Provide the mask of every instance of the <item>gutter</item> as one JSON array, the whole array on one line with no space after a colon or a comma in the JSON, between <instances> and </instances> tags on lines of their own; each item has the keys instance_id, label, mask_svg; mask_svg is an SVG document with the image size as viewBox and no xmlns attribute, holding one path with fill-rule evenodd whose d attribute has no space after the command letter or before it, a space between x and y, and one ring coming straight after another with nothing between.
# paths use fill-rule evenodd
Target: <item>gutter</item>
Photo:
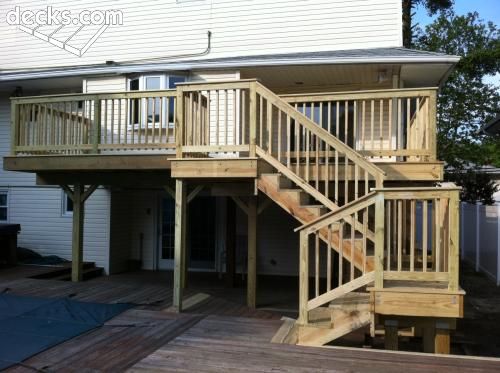
<instances>
[{"instance_id":1,"label":"gutter","mask_svg":"<svg viewBox=\"0 0 500 373\"><path fill-rule=\"evenodd\" d=\"M281 57L274 59L266 58L230 59L220 59L154 63L115 65L95 65L66 68L57 67L52 69L38 70L5 71L0 73L0 82L4 82L21 80L66 77L89 75L114 74L124 74L141 72L164 71L178 71L200 69L216 69L273 66L314 65L372 64L433 64L437 63L455 65L461 58L456 56L418 56L404 57L319 57L285 58Z\"/></svg>"}]
</instances>

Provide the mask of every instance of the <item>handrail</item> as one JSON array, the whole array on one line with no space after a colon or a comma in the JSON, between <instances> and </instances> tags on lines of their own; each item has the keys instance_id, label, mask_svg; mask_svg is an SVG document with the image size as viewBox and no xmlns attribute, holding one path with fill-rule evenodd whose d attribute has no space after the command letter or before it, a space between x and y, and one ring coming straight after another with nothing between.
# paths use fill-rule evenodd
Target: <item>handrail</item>
<instances>
[{"instance_id":1,"label":"handrail","mask_svg":"<svg viewBox=\"0 0 500 373\"><path fill-rule=\"evenodd\" d=\"M313 121L303 114L297 111L291 106L285 102L282 98L261 84L257 82L257 93L265 95L267 99L272 98L272 104L284 111L294 119L298 121L312 133L340 152L345 154L351 159L359 162L361 167L370 171L375 178L378 186L381 186L386 174L384 171L374 164L368 161L362 156L350 147L322 128L316 125Z\"/></svg>"},{"instance_id":2,"label":"handrail","mask_svg":"<svg viewBox=\"0 0 500 373\"><path fill-rule=\"evenodd\" d=\"M125 99L148 98L152 98L160 96L165 97L176 97L176 89L170 89L168 90L158 90L136 91L107 92L91 93L76 93L53 95L34 96L14 97L10 98L11 102L16 104L45 103L83 101L87 101L107 99Z\"/></svg>"},{"instance_id":3,"label":"handrail","mask_svg":"<svg viewBox=\"0 0 500 373\"><path fill-rule=\"evenodd\" d=\"M341 208L297 229L300 233L301 265L299 314L302 322L307 324L308 312L357 287L364 285L369 281L374 280L374 287L378 289L384 288L384 281L415 281L438 282L447 284L447 292L457 292L459 288L458 282L459 272L458 264L459 260L459 188L451 184L441 187L379 188L373 189L369 194ZM346 268L350 276L342 275L342 265L338 269L340 286L332 287L332 270L328 256L326 266L320 263L319 250L324 246L319 245L318 237L326 231L332 234L332 228L335 224L339 225L340 240L356 243L357 238L351 227L351 235L342 236L343 229L348 217L355 220L359 217L366 226L361 237L363 252L366 256L367 225L375 224L375 236L373 242L374 266L369 278L360 277L358 272ZM309 300L309 257L314 247L315 267L314 273L316 294ZM326 277L326 292L319 289L325 289L320 283ZM365 267L360 275L366 275L369 267ZM316 246L312 245L311 235L315 239ZM376 220L367 219L367 216L374 216ZM342 282L346 277L350 277L349 282Z\"/></svg>"},{"instance_id":4,"label":"handrail","mask_svg":"<svg viewBox=\"0 0 500 373\"><path fill-rule=\"evenodd\" d=\"M342 219L356 210L364 208L368 205L374 202L375 197L377 193L376 191L371 191L371 192L355 200L348 203L333 211L331 211L305 224L294 229L294 232L299 232L306 229L314 230L318 224L324 225L333 223L338 220Z\"/></svg>"},{"instance_id":5,"label":"handrail","mask_svg":"<svg viewBox=\"0 0 500 373\"><path fill-rule=\"evenodd\" d=\"M305 100L312 102L335 100L374 99L392 97L390 98L411 97L422 97L427 96L429 92L434 92L439 89L436 87L426 87L424 88L414 88L392 89L369 90L353 91L328 92L314 93L284 94L280 95L281 98L290 103L302 102Z\"/></svg>"}]
</instances>

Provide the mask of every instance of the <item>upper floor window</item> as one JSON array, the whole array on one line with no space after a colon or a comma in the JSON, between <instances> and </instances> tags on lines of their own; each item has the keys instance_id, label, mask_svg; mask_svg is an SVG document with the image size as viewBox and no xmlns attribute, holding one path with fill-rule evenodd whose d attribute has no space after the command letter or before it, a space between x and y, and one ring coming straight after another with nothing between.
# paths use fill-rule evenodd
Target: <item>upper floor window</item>
<instances>
[{"instance_id":1,"label":"upper floor window","mask_svg":"<svg viewBox=\"0 0 500 373\"><path fill-rule=\"evenodd\" d=\"M8 193L5 191L0 191L0 222L4 222L8 220Z\"/></svg>"},{"instance_id":2,"label":"upper floor window","mask_svg":"<svg viewBox=\"0 0 500 373\"><path fill-rule=\"evenodd\" d=\"M162 126L163 127L173 127L174 119L174 99L163 98L136 99L132 99L130 105L129 112L130 124L136 128L145 127L147 122L149 128ZM157 74L151 74L130 78L128 82L128 87L129 91L143 91L158 90L175 89L177 84L186 81L186 77L181 75Z\"/></svg>"}]
</instances>

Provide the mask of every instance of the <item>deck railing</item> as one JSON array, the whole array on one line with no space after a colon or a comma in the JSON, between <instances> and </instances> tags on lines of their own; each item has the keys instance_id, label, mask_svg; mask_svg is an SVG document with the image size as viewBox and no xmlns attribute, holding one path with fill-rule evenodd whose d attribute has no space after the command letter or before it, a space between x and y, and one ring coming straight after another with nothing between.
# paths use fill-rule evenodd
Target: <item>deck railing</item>
<instances>
[{"instance_id":1,"label":"deck railing","mask_svg":"<svg viewBox=\"0 0 500 373\"><path fill-rule=\"evenodd\" d=\"M12 98L12 153L17 154L82 154L132 150L146 150L171 149L175 148L175 129L174 125L176 90L156 91L86 94L73 94L50 96Z\"/></svg>"},{"instance_id":2,"label":"deck railing","mask_svg":"<svg viewBox=\"0 0 500 373\"><path fill-rule=\"evenodd\" d=\"M261 96L257 97L257 87L266 88L253 79L224 82L179 84L175 90L60 95L12 98L12 153L17 154L82 154L130 150L143 151L176 149L179 157L211 156L222 153L228 156L255 156L256 143L265 144L277 159L292 163L300 163L306 159L307 152L296 150L306 146L315 147L317 139L312 133L308 136L304 128L296 129L294 120L278 114L277 110L267 113L268 106L277 107L275 102L268 103ZM343 92L332 94L287 95L279 96L324 130L362 155L377 161L425 161L435 159L435 89L400 89L379 91ZM311 164L327 166L325 160L335 161L324 143L309 153ZM305 178L313 177L315 170L304 168L298 172ZM277 141L279 130L290 139ZM269 144L270 132L274 142Z\"/></svg>"},{"instance_id":3,"label":"deck railing","mask_svg":"<svg viewBox=\"0 0 500 373\"><path fill-rule=\"evenodd\" d=\"M371 193L349 205L325 215L312 222L297 229L300 233L300 319L306 324L308 312L327 303L348 292L371 283L377 288L384 288L384 281L398 281L399 283L421 281L429 283L429 288L453 291L458 291L459 237L458 227L459 215L459 188L453 187L431 188L413 188L396 188L374 189ZM354 266L356 253L362 253L363 267ZM335 255L331 243L331 237L339 238ZM309 294L309 281L312 276L314 283L314 296ZM369 230L374 232L374 238L368 235ZM358 222L356 227L351 222ZM314 262L310 263L312 257Z\"/></svg>"},{"instance_id":4,"label":"deck railing","mask_svg":"<svg viewBox=\"0 0 500 373\"><path fill-rule=\"evenodd\" d=\"M377 91L365 91L343 92L329 94L283 95L284 99L323 128L360 153L369 158L404 161L422 161L435 160L436 155L435 132L436 102L436 88L424 88L422 89L392 89Z\"/></svg>"}]
</instances>

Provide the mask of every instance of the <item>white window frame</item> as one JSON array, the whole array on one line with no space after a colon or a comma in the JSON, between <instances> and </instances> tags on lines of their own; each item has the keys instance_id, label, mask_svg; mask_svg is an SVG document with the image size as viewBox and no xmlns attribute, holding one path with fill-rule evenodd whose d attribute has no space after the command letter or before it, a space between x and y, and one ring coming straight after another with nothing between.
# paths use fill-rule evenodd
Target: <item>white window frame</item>
<instances>
[{"instance_id":1,"label":"white window frame","mask_svg":"<svg viewBox=\"0 0 500 373\"><path fill-rule=\"evenodd\" d=\"M188 81L188 75L180 73L146 73L148 74L132 75L127 80L127 91L131 91L130 86L131 81L139 79L139 86L138 91L146 91L146 80L149 78L160 78L160 90L174 89L169 87L170 83L170 78L184 78L184 81ZM141 98L141 104L140 123L128 123L128 131L136 131L140 129L144 129L148 119L148 113L144 110L145 106L146 98ZM174 129L174 121L162 121L162 123L155 123L155 127ZM167 112L166 98L164 102L162 111L162 118L166 118ZM152 128L153 123L149 121L148 128Z\"/></svg>"},{"instance_id":2,"label":"white window frame","mask_svg":"<svg viewBox=\"0 0 500 373\"><path fill-rule=\"evenodd\" d=\"M69 198L69 197L64 191L60 191L62 192L61 199L61 216L64 217L72 217L73 215L73 211L68 211L67 206L68 206L67 202Z\"/></svg>"},{"instance_id":3,"label":"white window frame","mask_svg":"<svg viewBox=\"0 0 500 373\"><path fill-rule=\"evenodd\" d=\"M6 220L1 220L0 218L0 222L3 223L9 222L10 205L10 201L9 197L10 197L9 191L4 189L0 189L0 194L5 195L6 195L6 205L4 206L0 206L0 207L5 208L6 208Z\"/></svg>"}]
</instances>

